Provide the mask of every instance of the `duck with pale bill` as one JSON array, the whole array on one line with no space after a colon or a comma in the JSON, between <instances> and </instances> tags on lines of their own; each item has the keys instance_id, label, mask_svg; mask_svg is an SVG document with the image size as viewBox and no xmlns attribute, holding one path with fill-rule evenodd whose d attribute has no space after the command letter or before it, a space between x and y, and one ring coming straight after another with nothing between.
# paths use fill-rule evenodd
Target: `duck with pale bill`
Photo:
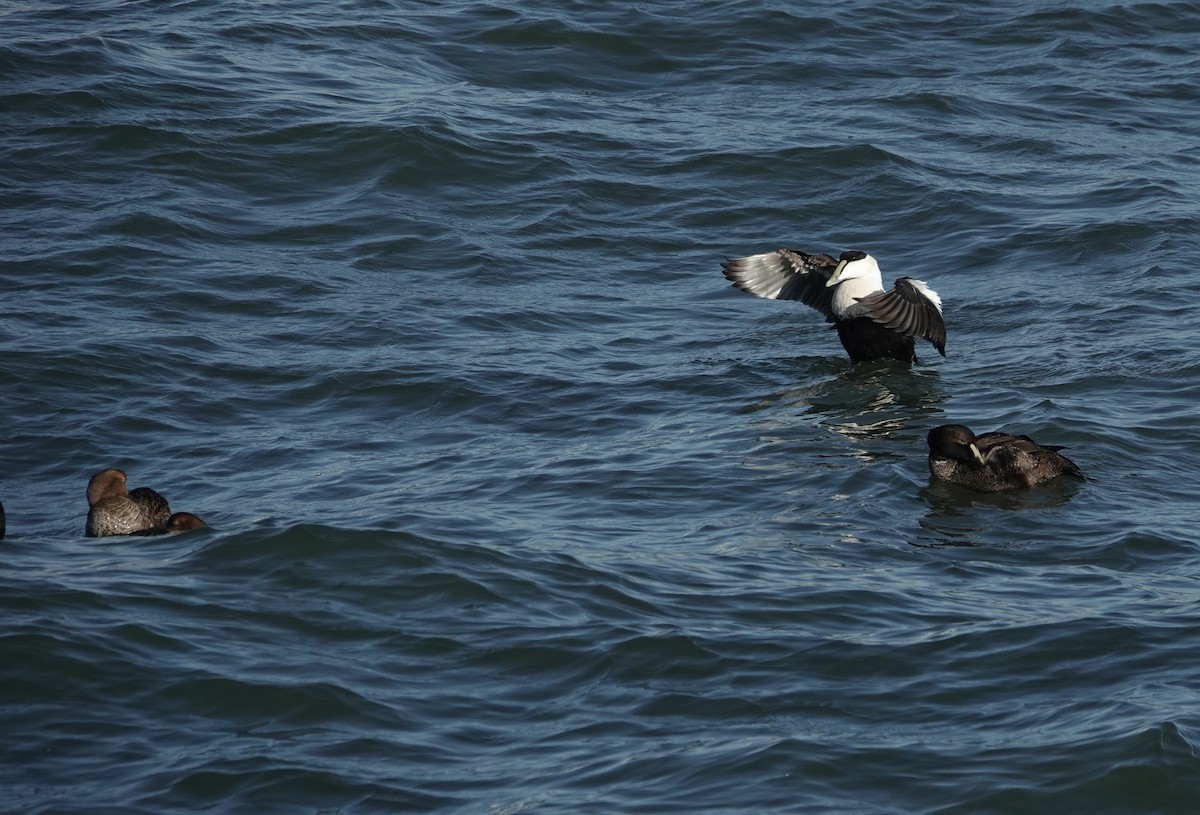
<instances>
[{"instance_id":1,"label":"duck with pale bill","mask_svg":"<svg viewBox=\"0 0 1200 815\"><path fill-rule=\"evenodd\" d=\"M1073 461L1060 453L1061 446L1039 444L1027 436L1016 436L1002 432L988 432L977 436L964 425L941 425L930 430L927 437L929 449L928 464L931 474L938 479L980 491L989 492L1031 488L1063 475L1082 480L1086 477Z\"/></svg>"}]
</instances>

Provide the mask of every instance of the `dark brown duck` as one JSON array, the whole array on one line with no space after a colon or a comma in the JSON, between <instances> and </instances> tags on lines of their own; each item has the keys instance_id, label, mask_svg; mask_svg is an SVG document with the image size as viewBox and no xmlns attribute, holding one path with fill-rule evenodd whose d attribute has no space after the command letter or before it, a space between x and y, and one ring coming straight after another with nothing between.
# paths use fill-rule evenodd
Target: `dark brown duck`
<instances>
[{"instance_id":1,"label":"dark brown duck","mask_svg":"<svg viewBox=\"0 0 1200 815\"><path fill-rule=\"evenodd\" d=\"M927 437L929 452L928 463L931 474L936 478L976 490L988 492L1030 488L1061 475L1084 479L1083 473L1075 463L1058 451L1064 448L1058 446L1040 445L1027 436L1016 436L1001 432L989 432L977 436L967 427L960 425L945 425L932 428Z\"/></svg>"}]
</instances>

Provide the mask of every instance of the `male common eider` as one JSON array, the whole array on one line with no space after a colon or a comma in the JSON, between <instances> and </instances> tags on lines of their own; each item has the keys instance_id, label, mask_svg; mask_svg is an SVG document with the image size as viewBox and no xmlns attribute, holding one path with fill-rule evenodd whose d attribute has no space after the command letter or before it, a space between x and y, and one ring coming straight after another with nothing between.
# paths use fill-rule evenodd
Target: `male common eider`
<instances>
[{"instance_id":1,"label":"male common eider","mask_svg":"<svg viewBox=\"0 0 1200 815\"><path fill-rule=\"evenodd\" d=\"M838 261L826 254L809 254L784 248L768 253L726 260L723 264L724 274L738 289L769 299L799 300L821 312L835 325L842 343L853 362L893 359L905 362L916 362L914 337L921 337L931 342L941 355L945 356L946 335L939 296L924 282L908 277L899 277L891 291L884 292L879 266L872 256L857 250L844 251Z\"/></svg>"},{"instance_id":2,"label":"male common eider","mask_svg":"<svg viewBox=\"0 0 1200 815\"><path fill-rule=\"evenodd\" d=\"M172 514L164 525L139 530L130 534L141 536L150 536L171 534L193 530L207 526L206 522L194 514L186 512L180 512Z\"/></svg>"},{"instance_id":3,"label":"male common eider","mask_svg":"<svg viewBox=\"0 0 1200 815\"><path fill-rule=\"evenodd\" d=\"M967 427L960 425L944 425L933 428L927 436L929 451L928 463L931 474L936 478L976 490L988 492L1030 488L1062 474L1084 480L1084 475L1075 463L1057 451L1063 447L1039 445L1027 436L1015 436L1000 432L990 432L977 436Z\"/></svg>"},{"instance_id":4,"label":"male common eider","mask_svg":"<svg viewBox=\"0 0 1200 815\"><path fill-rule=\"evenodd\" d=\"M152 489L141 487L128 492L126 474L118 469L110 468L92 475L87 490L87 498L90 509L87 518L85 533L86 537L97 537L132 534L140 530L166 526L171 515L167 500Z\"/></svg>"}]
</instances>

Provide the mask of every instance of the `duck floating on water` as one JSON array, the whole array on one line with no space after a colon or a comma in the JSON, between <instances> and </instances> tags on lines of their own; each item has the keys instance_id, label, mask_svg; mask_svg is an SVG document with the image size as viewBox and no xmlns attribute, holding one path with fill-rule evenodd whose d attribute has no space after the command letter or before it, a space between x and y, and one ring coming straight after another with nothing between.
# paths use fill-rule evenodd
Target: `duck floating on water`
<instances>
[{"instance_id":1,"label":"duck floating on water","mask_svg":"<svg viewBox=\"0 0 1200 815\"><path fill-rule=\"evenodd\" d=\"M723 264L724 274L738 289L768 299L798 300L819 311L833 324L845 349L854 363L880 360L917 361L914 338L925 338L945 357L946 332L940 296L924 282L907 276L897 279L892 290L884 292L881 272L875 258L859 250L845 250L837 260L827 254L813 254L782 248L773 252L726 260Z\"/></svg>"},{"instance_id":2,"label":"duck floating on water","mask_svg":"<svg viewBox=\"0 0 1200 815\"><path fill-rule=\"evenodd\" d=\"M142 530L165 526L172 515L167 500L153 489L140 487L128 492L126 474L117 468L108 468L93 475L89 481L87 492L89 508L85 530L85 537L98 537L133 534Z\"/></svg>"},{"instance_id":3,"label":"duck floating on water","mask_svg":"<svg viewBox=\"0 0 1200 815\"><path fill-rule=\"evenodd\" d=\"M961 425L941 425L930 430L927 437L929 449L928 463L931 474L936 478L976 490L988 492L1030 488L1059 476L1066 475L1082 480L1086 477L1075 463L1059 452L1062 446L1040 445L1027 436L1016 436L1001 432L989 432L976 436L968 427Z\"/></svg>"}]
</instances>

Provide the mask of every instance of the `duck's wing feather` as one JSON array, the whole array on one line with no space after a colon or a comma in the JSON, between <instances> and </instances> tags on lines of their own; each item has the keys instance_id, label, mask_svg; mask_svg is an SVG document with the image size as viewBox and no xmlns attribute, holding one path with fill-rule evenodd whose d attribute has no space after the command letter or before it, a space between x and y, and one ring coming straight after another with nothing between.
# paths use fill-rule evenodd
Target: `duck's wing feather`
<instances>
[{"instance_id":1,"label":"duck's wing feather","mask_svg":"<svg viewBox=\"0 0 1200 815\"><path fill-rule=\"evenodd\" d=\"M1019 449L1029 453L1034 453L1038 451L1044 451L1057 452L1068 448L1064 445L1055 445L1038 443L1028 435L1014 435L998 431L979 434L975 442L978 449L985 454L991 448L1005 445Z\"/></svg>"},{"instance_id":2,"label":"duck's wing feather","mask_svg":"<svg viewBox=\"0 0 1200 815\"><path fill-rule=\"evenodd\" d=\"M1030 437L1023 435L1019 436L999 431L981 433L975 437L975 445L984 455L991 449L1007 445L1019 445L1028 450L1038 446Z\"/></svg>"},{"instance_id":3,"label":"duck's wing feather","mask_svg":"<svg viewBox=\"0 0 1200 815\"><path fill-rule=\"evenodd\" d=\"M1012 476L1027 479L1031 485L1051 477L1065 474L1086 480L1080 468L1070 459L1058 452L1065 447L1054 445L1041 445L1026 435L1014 436L1000 432L982 434L976 438L976 445L984 455L989 466Z\"/></svg>"},{"instance_id":4,"label":"duck's wing feather","mask_svg":"<svg viewBox=\"0 0 1200 815\"><path fill-rule=\"evenodd\" d=\"M898 278L892 291L874 293L858 299L858 312L887 327L904 335L923 338L931 342L941 355L945 356L946 331L941 309L941 299L925 282L912 278Z\"/></svg>"},{"instance_id":5,"label":"duck's wing feather","mask_svg":"<svg viewBox=\"0 0 1200 815\"><path fill-rule=\"evenodd\" d=\"M760 297L771 299L798 300L822 313L829 319L833 318L832 306L833 288L825 285L838 266L838 261L827 254L813 254L782 248L772 252L727 260L722 264L725 276L737 288Z\"/></svg>"},{"instance_id":6,"label":"duck's wing feather","mask_svg":"<svg viewBox=\"0 0 1200 815\"><path fill-rule=\"evenodd\" d=\"M166 524L171 514L168 502L163 496L151 488L139 487L129 492L129 499L136 504L146 519L146 526L161 526Z\"/></svg>"}]
</instances>

